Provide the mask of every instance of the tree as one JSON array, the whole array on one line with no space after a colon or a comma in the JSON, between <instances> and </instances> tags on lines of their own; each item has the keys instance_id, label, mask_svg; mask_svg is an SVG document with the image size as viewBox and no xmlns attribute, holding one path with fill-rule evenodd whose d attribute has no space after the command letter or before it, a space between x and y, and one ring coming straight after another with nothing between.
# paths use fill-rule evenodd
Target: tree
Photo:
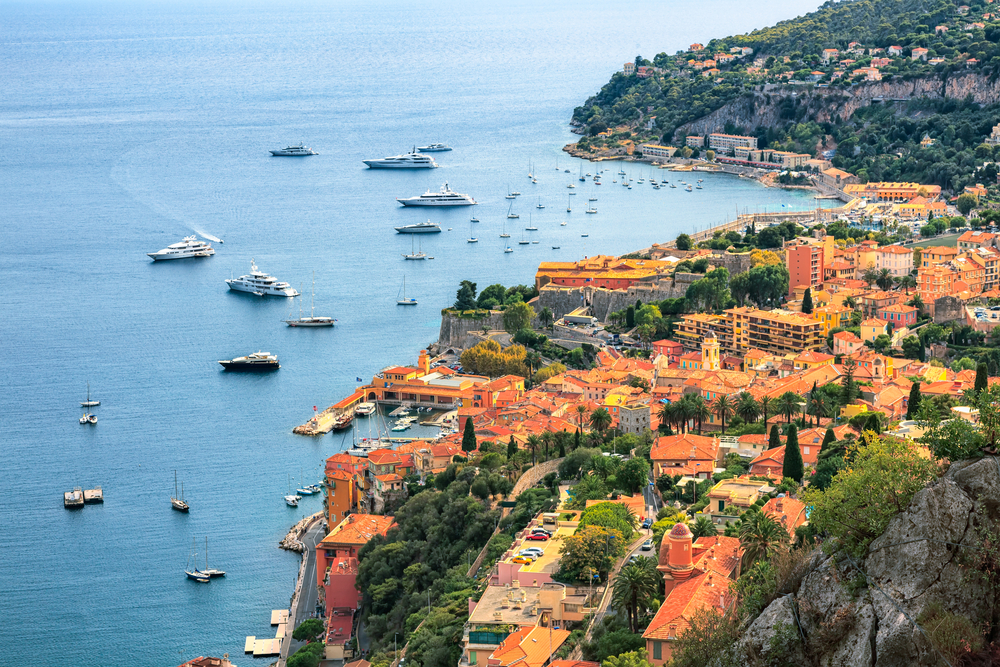
<instances>
[{"instance_id":1,"label":"tree","mask_svg":"<svg viewBox=\"0 0 1000 667\"><path fill-rule=\"evenodd\" d=\"M604 407L595 409L590 415L589 420L591 428L602 434L611 426L612 420L611 416Z\"/></svg>"},{"instance_id":2,"label":"tree","mask_svg":"<svg viewBox=\"0 0 1000 667\"><path fill-rule=\"evenodd\" d=\"M909 394L907 408L906 419L911 420L915 418L919 410L921 401L920 382L913 382Z\"/></svg>"},{"instance_id":3,"label":"tree","mask_svg":"<svg viewBox=\"0 0 1000 667\"><path fill-rule=\"evenodd\" d=\"M774 424L771 429L769 435L768 450L781 446L781 441L779 429L778 424Z\"/></svg>"},{"instance_id":4,"label":"tree","mask_svg":"<svg viewBox=\"0 0 1000 667\"><path fill-rule=\"evenodd\" d=\"M844 405L849 405L853 400L857 391L857 386L853 379L856 370L857 362L852 358L846 358L842 365L842 393Z\"/></svg>"},{"instance_id":5,"label":"tree","mask_svg":"<svg viewBox=\"0 0 1000 667\"><path fill-rule=\"evenodd\" d=\"M691 250L692 246L692 240L690 236L686 234L682 233L676 239L675 244L678 250L687 251Z\"/></svg>"},{"instance_id":6,"label":"tree","mask_svg":"<svg viewBox=\"0 0 1000 667\"><path fill-rule=\"evenodd\" d=\"M896 279L897 284L901 287L903 287L906 295L908 296L910 288L916 288L917 284L916 280L912 275L907 274Z\"/></svg>"},{"instance_id":7,"label":"tree","mask_svg":"<svg viewBox=\"0 0 1000 667\"><path fill-rule=\"evenodd\" d=\"M829 448L831 444L836 441L836 436L834 432L832 427L828 427L824 435L820 450L820 455Z\"/></svg>"},{"instance_id":8,"label":"tree","mask_svg":"<svg viewBox=\"0 0 1000 667\"><path fill-rule=\"evenodd\" d=\"M543 307L539 314L539 322L542 328L551 328L554 321L554 317L552 311L547 307Z\"/></svg>"},{"instance_id":9,"label":"tree","mask_svg":"<svg viewBox=\"0 0 1000 667\"><path fill-rule=\"evenodd\" d=\"M534 309L528 304L521 302L517 302L507 306L503 314L503 320L504 328L507 332L512 334L522 329L529 328L532 320L535 315Z\"/></svg>"},{"instance_id":10,"label":"tree","mask_svg":"<svg viewBox=\"0 0 1000 667\"><path fill-rule=\"evenodd\" d=\"M510 460L516 455L518 451L518 447L515 440L512 435L507 446L507 459Z\"/></svg>"},{"instance_id":11,"label":"tree","mask_svg":"<svg viewBox=\"0 0 1000 667\"><path fill-rule=\"evenodd\" d=\"M986 389L988 385L988 371L986 363L979 362L976 367L976 373L974 386L974 390L978 393Z\"/></svg>"},{"instance_id":12,"label":"tree","mask_svg":"<svg viewBox=\"0 0 1000 667\"><path fill-rule=\"evenodd\" d=\"M863 271L861 279L867 284L869 288L878 280L878 272L873 266L869 266Z\"/></svg>"},{"instance_id":13,"label":"tree","mask_svg":"<svg viewBox=\"0 0 1000 667\"><path fill-rule=\"evenodd\" d=\"M690 528L692 533L696 539L700 537L713 537L718 535L718 532L711 519L705 516L700 516Z\"/></svg>"},{"instance_id":14,"label":"tree","mask_svg":"<svg viewBox=\"0 0 1000 667\"><path fill-rule=\"evenodd\" d=\"M308 641L314 639L324 631L324 624L322 619L311 618L305 620L297 627L293 633L293 638L297 641Z\"/></svg>"},{"instance_id":15,"label":"tree","mask_svg":"<svg viewBox=\"0 0 1000 667\"><path fill-rule=\"evenodd\" d=\"M791 419L791 414L798 411L801 401L800 397L793 392L789 391L778 397L776 408L786 416L786 422L790 423Z\"/></svg>"},{"instance_id":16,"label":"tree","mask_svg":"<svg viewBox=\"0 0 1000 667\"><path fill-rule=\"evenodd\" d=\"M807 287L804 293L802 303L801 312L804 314L811 314L813 311L813 302L811 293L811 289Z\"/></svg>"},{"instance_id":17,"label":"tree","mask_svg":"<svg viewBox=\"0 0 1000 667\"><path fill-rule=\"evenodd\" d=\"M454 305L454 308L462 311L475 309L477 307L476 296L476 284L467 280L463 280L457 293L457 299Z\"/></svg>"},{"instance_id":18,"label":"tree","mask_svg":"<svg viewBox=\"0 0 1000 667\"><path fill-rule=\"evenodd\" d=\"M465 452L471 452L477 449L477 441L472 417L467 417L465 423L463 433L461 449Z\"/></svg>"},{"instance_id":19,"label":"tree","mask_svg":"<svg viewBox=\"0 0 1000 667\"><path fill-rule=\"evenodd\" d=\"M886 290L890 289L893 284L893 277L891 271L887 267L882 269L878 270L877 276L875 282L881 289Z\"/></svg>"},{"instance_id":20,"label":"tree","mask_svg":"<svg viewBox=\"0 0 1000 667\"><path fill-rule=\"evenodd\" d=\"M722 433L724 436L726 419L732 416L735 410L735 405L733 399L724 394L719 394L711 406L711 408L715 415L719 417L721 421Z\"/></svg>"},{"instance_id":21,"label":"tree","mask_svg":"<svg viewBox=\"0 0 1000 667\"><path fill-rule=\"evenodd\" d=\"M744 390L739 396L735 410L737 415L743 420L748 423L756 422L760 415L760 405L753 395Z\"/></svg>"},{"instance_id":22,"label":"tree","mask_svg":"<svg viewBox=\"0 0 1000 667\"><path fill-rule=\"evenodd\" d=\"M965 193L958 197L956 203L956 207L963 216L967 216L978 203L978 199L973 194Z\"/></svg>"},{"instance_id":23,"label":"tree","mask_svg":"<svg viewBox=\"0 0 1000 667\"><path fill-rule=\"evenodd\" d=\"M646 651L643 649L636 651L623 652L618 655L609 655L605 660L601 662L601 667L652 667L648 661ZM651 559L642 559L646 561Z\"/></svg>"},{"instance_id":24,"label":"tree","mask_svg":"<svg viewBox=\"0 0 1000 667\"><path fill-rule=\"evenodd\" d=\"M922 344L917 336L910 335L903 339L901 345L903 356L910 359L919 359L920 353L920 348L922 348Z\"/></svg>"},{"instance_id":25,"label":"tree","mask_svg":"<svg viewBox=\"0 0 1000 667\"><path fill-rule=\"evenodd\" d=\"M619 470L616 476L619 487L631 494L639 493L646 486L648 479L649 465L644 458L634 457L625 463Z\"/></svg>"},{"instance_id":26,"label":"tree","mask_svg":"<svg viewBox=\"0 0 1000 667\"><path fill-rule=\"evenodd\" d=\"M639 618L641 609L645 608L658 591L660 575L656 568L656 561L651 558L640 558L622 567L614 581L612 602L615 608L625 611L631 632L637 633L639 629Z\"/></svg>"},{"instance_id":27,"label":"tree","mask_svg":"<svg viewBox=\"0 0 1000 667\"><path fill-rule=\"evenodd\" d=\"M923 457L914 445L903 439L882 439L874 433L865 432L860 441L848 446L848 457L852 464L836 473L828 489L821 491L810 489L806 491L802 502L813 507L809 522L820 532L824 531L856 558L863 558L871 541L883 533L892 517L906 509L913 495L936 476L936 463Z\"/></svg>"},{"instance_id":28,"label":"tree","mask_svg":"<svg viewBox=\"0 0 1000 667\"><path fill-rule=\"evenodd\" d=\"M769 415L773 413L772 404L772 398L766 395L761 397L759 403L765 431L766 432Z\"/></svg>"},{"instance_id":29,"label":"tree","mask_svg":"<svg viewBox=\"0 0 1000 667\"><path fill-rule=\"evenodd\" d=\"M757 510L745 513L740 524L739 539L744 549L743 564L744 569L748 568L755 562L759 560L768 560L775 553L786 545L789 540L789 535L786 529L771 516Z\"/></svg>"},{"instance_id":30,"label":"tree","mask_svg":"<svg viewBox=\"0 0 1000 667\"><path fill-rule=\"evenodd\" d=\"M797 439L797 427L793 424L788 427L782 471L782 477L794 479L797 483L801 483L804 471L804 466L800 448Z\"/></svg>"},{"instance_id":31,"label":"tree","mask_svg":"<svg viewBox=\"0 0 1000 667\"><path fill-rule=\"evenodd\" d=\"M537 463L537 459L536 455L541 441L537 435L531 434L526 439L525 445L531 452L533 465Z\"/></svg>"},{"instance_id":32,"label":"tree","mask_svg":"<svg viewBox=\"0 0 1000 667\"><path fill-rule=\"evenodd\" d=\"M573 535L564 538L560 563L560 572L572 578L587 579L590 571L604 575L611 570L616 559L624 553L626 544L620 531L596 525L578 527Z\"/></svg>"}]
</instances>

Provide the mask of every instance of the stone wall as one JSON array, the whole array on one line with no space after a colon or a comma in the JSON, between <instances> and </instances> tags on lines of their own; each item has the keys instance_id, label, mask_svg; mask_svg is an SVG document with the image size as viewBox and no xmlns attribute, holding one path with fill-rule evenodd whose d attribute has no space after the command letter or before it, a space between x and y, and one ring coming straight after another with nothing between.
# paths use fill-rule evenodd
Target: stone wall
<instances>
[{"instance_id":1,"label":"stone wall","mask_svg":"<svg viewBox=\"0 0 1000 667\"><path fill-rule=\"evenodd\" d=\"M933 304L934 314L934 321L937 325L952 321L962 321L964 324L965 316L965 302L958 298L951 296L944 296L935 300Z\"/></svg>"},{"instance_id":2,"label":"stone wall","mask_svg":"<svg viewBox=\"0 0 1000 667\"><path fill-rule=\"evenodd\" d=\"M502 312L492 311L490 315L481 319L463 318L450 313L443 314L438 340L440 348L465 348L473 346L480 340L476 337L469 334L471 332L480 332L486 324L492 330L503 330L503 317Z\"/></svg>"},{"instance_id":3,"label":"stone wall","mask_svg":"<svg viewBox=\"0 0 1000 667\"><path fill-rule=\"evenodd\" d=\"M590 306L594 317L603 322L611 312L625 309L639 300L645 303L684 296L690 283L705 276L698 274L676 274L676 281L667 278L648 284L636 285L624 290L611 290L590 287L572 288L547 285L540 289L538 309L548 307L557 319L581 306Z\"/></svg>"}]
</instances>

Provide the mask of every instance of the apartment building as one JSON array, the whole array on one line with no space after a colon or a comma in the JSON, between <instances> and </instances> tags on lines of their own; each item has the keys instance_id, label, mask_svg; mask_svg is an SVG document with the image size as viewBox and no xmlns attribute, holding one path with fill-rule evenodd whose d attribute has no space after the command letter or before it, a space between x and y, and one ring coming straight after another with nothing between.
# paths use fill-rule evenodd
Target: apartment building
<instances>
[{"instance_id":1,"label":"apartment building","mask_svg":"<svg viewBox=\"0 0 1000 667\"><path fill-rule=\"evenodd\" d=\"M806 286L811 288L819 286L824 280L824 248L819 245L799 245L786 248L786 261L789 274L789 296L795 287Z\"/></svg>"},{"instance_id":2,"label":"apartment building","mask_svg":"<svg viewBox=\"0 0 1000 667\"><path fill-rule=\"evenodd\" d=\"M824 344L823 323L804 315L783 310L766 311L745 307L726 310L724 315L696 314L684 315L675 332L676 337L686 350L696 351L701 349L703 339L714 333L723 350L741 355L753 348L774 353L801 352L805 350L817 350Z\"/></svg>"},{"instance_id":3,"label":"apartment building","mask_svg":"<svg viewBox=\"0 0 1000 667\"><path fill-rule=\"evenodd\" d=\"M746 148L752 150L757 148L757 138L750 136L722 134L723 133L713 133L708 135L709 143L709 148L719 152L731 155L736 147Z\"/></svg>"}]
</instances>

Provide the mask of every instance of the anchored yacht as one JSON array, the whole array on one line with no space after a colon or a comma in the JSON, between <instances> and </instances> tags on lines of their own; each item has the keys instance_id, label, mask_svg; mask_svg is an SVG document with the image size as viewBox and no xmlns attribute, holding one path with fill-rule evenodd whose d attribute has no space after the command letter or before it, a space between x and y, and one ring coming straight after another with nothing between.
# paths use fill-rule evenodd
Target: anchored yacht
<instances>
[{"instance_id":1,"label":"anchored yacht","mask_svg":"<svg viewBox=\"0 0 1000 667\"><path fill-rule=\"evenodd\" d=\"M375 169L424 168L436 168L438 166L431 156L420 154L414 149L412 152L405 154L378 159L368 160L362 161L370 168Z\"/></svg>"},{"instance_id":2,"label":"anchored yacht","mask_svg":"<svg viewBox=\"0 0 1000 667\"><path fill-rule=\"evenodd\" d=\"M170 260L197 257L208 257L214 255L215 251L208 242L198 240L195 235L184 237L181 242L172 244L165 248L153 253L146 254L155 261Z\"/></svg>"},{"instance_id":3,"label":"anchored yacht","mask_svg":"<svg viewBox=\"0 0 1000 667\"><path fill-rule=\"evenodd\" d=\"M438 152L451 151L453 148L442 143L432 143L426 146L420 147L419 146L416 150L423 152Z\"/></svg>"},{"instance_id":4,"label":"anchored yacht","mask_svg":"<svg viewBox=\"0 0 1000 667\"><path fill-rule=\"evenodd\" d=\"M226 371L260 372L280 369L280 365L277 356L270 353L260 351L243 357L237 357L231 360L220 360L219 362Z\"/></svg>"},{"instance_id":5,"label":"anchored yacht","mask_svg":"<svg viewBox=\"0 0 1000 667\"><path fill-rule=\"evenodd\" d=\"M441 187L439 192L433 192L430 190L421 195L408 198L397 198L397 201L404 206L458 206L475 205L477 202L469 195L457 193L451 190L447 182Z\"/></svg>"},{"instance_id":6,"label":"anchored yacht","mask_svg":"<svg viewBox=\"0 0 1000 667\"><path fill-rule=\"evenodd\" d=\"M240 277L227 279L226 282L231 290L237 291L248 292L261 296L269 295L289 297L299 296L299 292L293 288L286 282L282 282L260 271L252 258L251 263L251 273Z\"/></svg>"},{"instance_id":7,"label":"anchored yacht","mask_svg":"<svg viewBox=\"0 0 1000 667\"><path fill-rule=\"evenodd\" d=\"M442 231L439 225L428 220L427 222L397 227L393 228L399 233L404 234L431 233L438 233Z\"/></svg>"},{"instance_id":8,"label":"anchored yacht","mask_svg":"<svg viewBox=\"0 0 1000 667\"><path fill-rule=\"evenodd\" d=\"M277 150L271 150L270 153L274 156L298 156L319 155L310 148L300 144L296 146L289 146L283 149Z\"/></svg>"}]
</instances>

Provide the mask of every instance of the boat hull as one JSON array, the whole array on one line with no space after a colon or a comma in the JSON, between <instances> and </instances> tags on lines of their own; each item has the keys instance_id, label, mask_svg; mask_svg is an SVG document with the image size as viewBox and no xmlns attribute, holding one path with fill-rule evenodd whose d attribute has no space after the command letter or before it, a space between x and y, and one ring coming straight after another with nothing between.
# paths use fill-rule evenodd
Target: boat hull
<instances>
[{"instance_id":1,"label":"boat hull","mask_svg":"<svg viewBox=\"0 0 1000 667\"><path fill-rule=\"evenodd\" d=\"M299 296L299 292L293 288L289 288L281 290L274 290L265 288L261 292L261 288L242 284L234 280L226 280L230 290L234 291L250 293L265 296L294 297Z\"/></svg>"},{"instance_id":2,"label":"boat hull","mask_svg":"<svg viewBox=\"0 0 1000 667\"><path fill-rule=\"evenodd\" d=\"M415 234L438 233L442 231L439 227L430 228L430 227L425 228L407 227L398 227L394 228L398 234Z\"/></svg>"},{"instance_id":3,"label":"boat hull","mask_svg":"<svg viewBox=\"0 0 1000 667\"><path fill-rule=\"evenodd\" d=\"M162 253L158 252L154 253L147 253L147 255L155 261L178 260L176 259L199 258L208 257L215 254L214 248L213 249L191 252L169 253Z\"/></svg>"},{"instance_id":4,"label":"boat hull","mask_svg":"<svg viewBox=\"0 0 1000 667\"><path fill-rule=\"evenodd\" d=\"M288 326L293 327L334 327L334 320L331 318L302 318L298 320L289 320L285 321Z\"/></svg>"},{"instance_id":5,"label":"boat hull","mask_svg":"<svg viewBox=\"0 0 1000 667\"><path fill-rule=\"evenodd\" d=\"M378 160L373 160L369 161L363 161L370 169L424 169L435 168L439 165L435 163L411 163L385 162Z\"/></svg>"},{"instance_id":6,"label":"boat hull","mask_svg":"<svg viewBox=\"0 0 1000 667\"><path fill-rule=\"evenodd\" d=\"M433 201L424 199L416 198L403 199L397 198L397 201L404 206L421 207L438 207L465 206L476 205L476 201L469 199L464 199L445 201Z\"/></svg>"},{"instance_id":7,"label":"boat hull","mask_svg":"<svg viewBox=\"0 0 1000 667\"><path fill-rule=\"evenodd\" d=\"M211 580L207 575L197 570L192 571L184 571L188 579L195 581L199 583L207 583Z\"/></svg>"},{"instance_id":8,"label":"boat hull","mask_svg":"<svg viewBox=\"0 0 1000 667\"><path fill-rule=\"evenodd\" d=\"M226 361L220 361L220 363L226 371L237 372L268 372L276 370L280 368L280 363L250 363Z\"/></svg>"},{"instance_id":9,"label":"boat hull","mask_svg":"<svg viewBox=\"0 0 1000 667\"><path fill-rule=\"evenodd\" d=\"M175 499L171 499L171 505L173 510L183 513L189 513L189 507L187 503Z\"/></svg>"}]
</instances>

